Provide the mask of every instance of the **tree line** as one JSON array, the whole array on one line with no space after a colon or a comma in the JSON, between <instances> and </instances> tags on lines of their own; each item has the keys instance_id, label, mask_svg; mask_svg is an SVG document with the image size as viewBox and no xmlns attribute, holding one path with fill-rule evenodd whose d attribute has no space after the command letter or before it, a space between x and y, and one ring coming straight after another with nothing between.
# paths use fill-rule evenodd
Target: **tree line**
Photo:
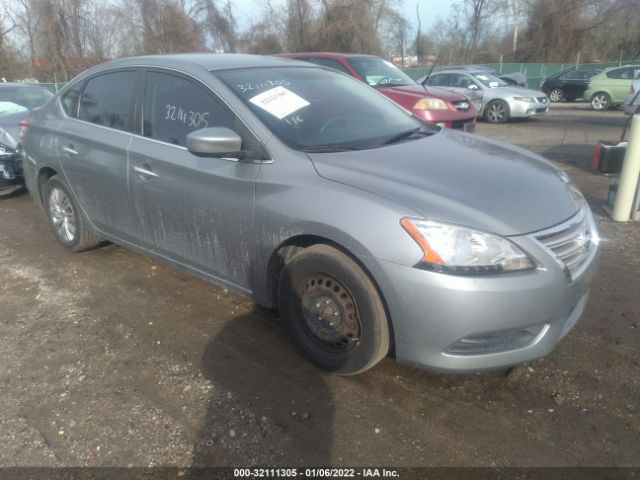
<instances>
[{"instance_id":1,"label":"tree line","mask_svg":"<svg viewBox=\"0 0 640 480\"><path fill-rule=\"evenodd\" d=\"M302 51L332 51L376 54L404 63L425 65L436 61L441 64L481 63L502 61L529 62L572 62L579 51L582 62L640 58L640 8L637 0L458 0L447 15L437 19L421 18L420 1L428 8L430 0L282 0L254 0L252 13L239 18L239 8L230 0L4 0L0 14L0 76L9 79L35 78L44 81L66 81L89 66L111 59L130 55L203 51L267 54ZM404 15L405 3L415 5L415 15ZM426 30L421 27L427 20L432 26Z\"/></svg>"}]
</instances>

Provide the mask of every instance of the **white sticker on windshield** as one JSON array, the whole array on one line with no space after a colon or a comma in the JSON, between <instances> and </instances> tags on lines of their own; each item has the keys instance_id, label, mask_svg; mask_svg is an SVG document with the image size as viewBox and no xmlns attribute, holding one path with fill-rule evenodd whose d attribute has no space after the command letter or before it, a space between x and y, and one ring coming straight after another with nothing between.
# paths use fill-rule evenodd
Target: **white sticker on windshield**
<instances>
[{"instance_id":1,"label":"white sticker on windshield","mask_svg":"<svg viewBox=\"0 0 640 480\"><path fill-rule=\"evenodd\" d=\"M488 77L485 75L480 74L476 75L476 79L477 78L480 80L488 80Z\"/></svg>"},{"instance_id":2,"label":"white sticker on windshield","mask_svg":"<svg viewBox=\"0 0 640 480\"><path fill-rule=\"evenodd\" d=\"M494 88L498 87L498 82L494 81L492 82L490 82L489 85L490 88Z\"/></svg>"},{"instance_id":3,"label":"white sticker on windshield","mask_svg":"<svg viewBox=\"0 0 640 480\"><path fill-rule=\"evenodd\" d=\"M293 92L281 86L279 86L262 93L251 98L250 102L265 110L279 119L281 119L302 108L311 104Z\"/></svg>"}]
</instances>

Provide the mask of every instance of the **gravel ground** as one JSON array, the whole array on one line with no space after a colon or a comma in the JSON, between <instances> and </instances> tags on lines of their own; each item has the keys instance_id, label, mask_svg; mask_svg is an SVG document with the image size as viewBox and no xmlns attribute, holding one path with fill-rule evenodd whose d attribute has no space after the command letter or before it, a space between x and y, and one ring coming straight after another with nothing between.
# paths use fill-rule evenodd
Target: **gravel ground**
<instances>
[{"instance_id":1,"label":"gravel ground","mask_svg":"<svg viewBox=\"0 0 640 480\"><path fill-rule=\"evenodd\" d=\"M478 133L527 147L555 161L575 179L593 207L604 240L599 274L583 319L551 356L512 371L450 377L413 369L387 359L367 374L346 378L326 374L307 364L286 339L275 311L267 311L234 294L113 244L78 255L64 252L49 231L44 216L27 195L15 195L0 202L0 466L125 466L188 465L513 466L640 466L640 223L613 223L602 209L609 181L591 168L593 145L599 139L617 139L625 119L620 111L594 112L582 104L560 104L542 118L503 125L478 124Z\"/></svg>"}]
</instances>

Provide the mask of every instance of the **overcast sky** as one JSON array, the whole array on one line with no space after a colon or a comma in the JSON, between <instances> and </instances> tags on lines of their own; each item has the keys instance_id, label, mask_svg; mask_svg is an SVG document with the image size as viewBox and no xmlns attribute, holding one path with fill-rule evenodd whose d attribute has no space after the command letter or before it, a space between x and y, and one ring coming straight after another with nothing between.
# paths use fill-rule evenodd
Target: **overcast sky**
<instances>
[{"instance_id":1,"label":"overcast sky","mask_svg":"<svg viewBox=\"0 0 640 480\"><path fill-rule=\"evenodd\" d=\"M449 12L451 6L457 0L419 0L420 16L423 27L423 31L428 29L434 24L438 17L445 17ZM251 18L259 16L259 2L252 0L233 0L232 4L240 22L241 27L245 26ZM417 24L416 8L418 0L402 0L403 9L403 13L413 26L415 31ZM285 4L286 0L275 0L275 3Z\"/></svg>"}]
</instances>

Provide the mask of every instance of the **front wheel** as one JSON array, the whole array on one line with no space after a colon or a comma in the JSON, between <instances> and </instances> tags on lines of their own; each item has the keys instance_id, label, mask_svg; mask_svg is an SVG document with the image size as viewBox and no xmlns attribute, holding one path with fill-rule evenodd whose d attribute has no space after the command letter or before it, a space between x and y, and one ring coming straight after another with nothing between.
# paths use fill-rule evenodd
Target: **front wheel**
<instances>
[{"instance_id":1,"label":"front wheel","mask_svg":"<svg viewBox=\"0 0 640 480\"><path fill-rule=\"evenodd\" d=\"M552 102L559 102L563 101L564 97L564 93L562 89L560 88L555 88L550 92L549 97Z\"/></svg>"},{"instance_id":2,"label":"front wheel","mask_svg":"<svg viewBox=\"0 0 640 480\"><path fill-rule=\"evenodd\" d=\"M90 232L87 221L75 202L65 181L61 176L55 175L49 179L44 188L43 197L50 226L55 236L62 246L71 251L78 252L97 247L101 243L101 239Z\"/></svg>"},{"instance_id":3,"label":"front wheel","mask_svg":"<svg viewBox=\"0 0 640 480\"><path fill-rule=\"evenodd\" d=\"M485 113L485 119L490 123L503 123L507 121L509 117L509 108L507 104L503 101L499 100L495 100L487 105Z\"/></svg>"},{"instance_id":4,"label":"front wheel","mask_svg":"<svg viewBox=\"0 0 640 480\"><path fill-rule=\"evenodd\" d=\"M593 96L591 100L592 109L601 111L606 110L610 107L611 103L611 97L606 93L602 92L598 92Z\"/></svg>"},{"instance_id":5,"label":"front wheel","mask_svg":"<svg viewBox=\"0 0 640 480\"><path fill-rule=\"evenodd\" d=\"M389 350L389 330L386 312L376 288L369 277L349 256L328 245L314 245L303 250L292 258L285 266L279 281L278 302L281 317L295 344L310 361L320 368L344 375L351 375L367 371L386 356Z\"/></svg>"}]
</instances>

